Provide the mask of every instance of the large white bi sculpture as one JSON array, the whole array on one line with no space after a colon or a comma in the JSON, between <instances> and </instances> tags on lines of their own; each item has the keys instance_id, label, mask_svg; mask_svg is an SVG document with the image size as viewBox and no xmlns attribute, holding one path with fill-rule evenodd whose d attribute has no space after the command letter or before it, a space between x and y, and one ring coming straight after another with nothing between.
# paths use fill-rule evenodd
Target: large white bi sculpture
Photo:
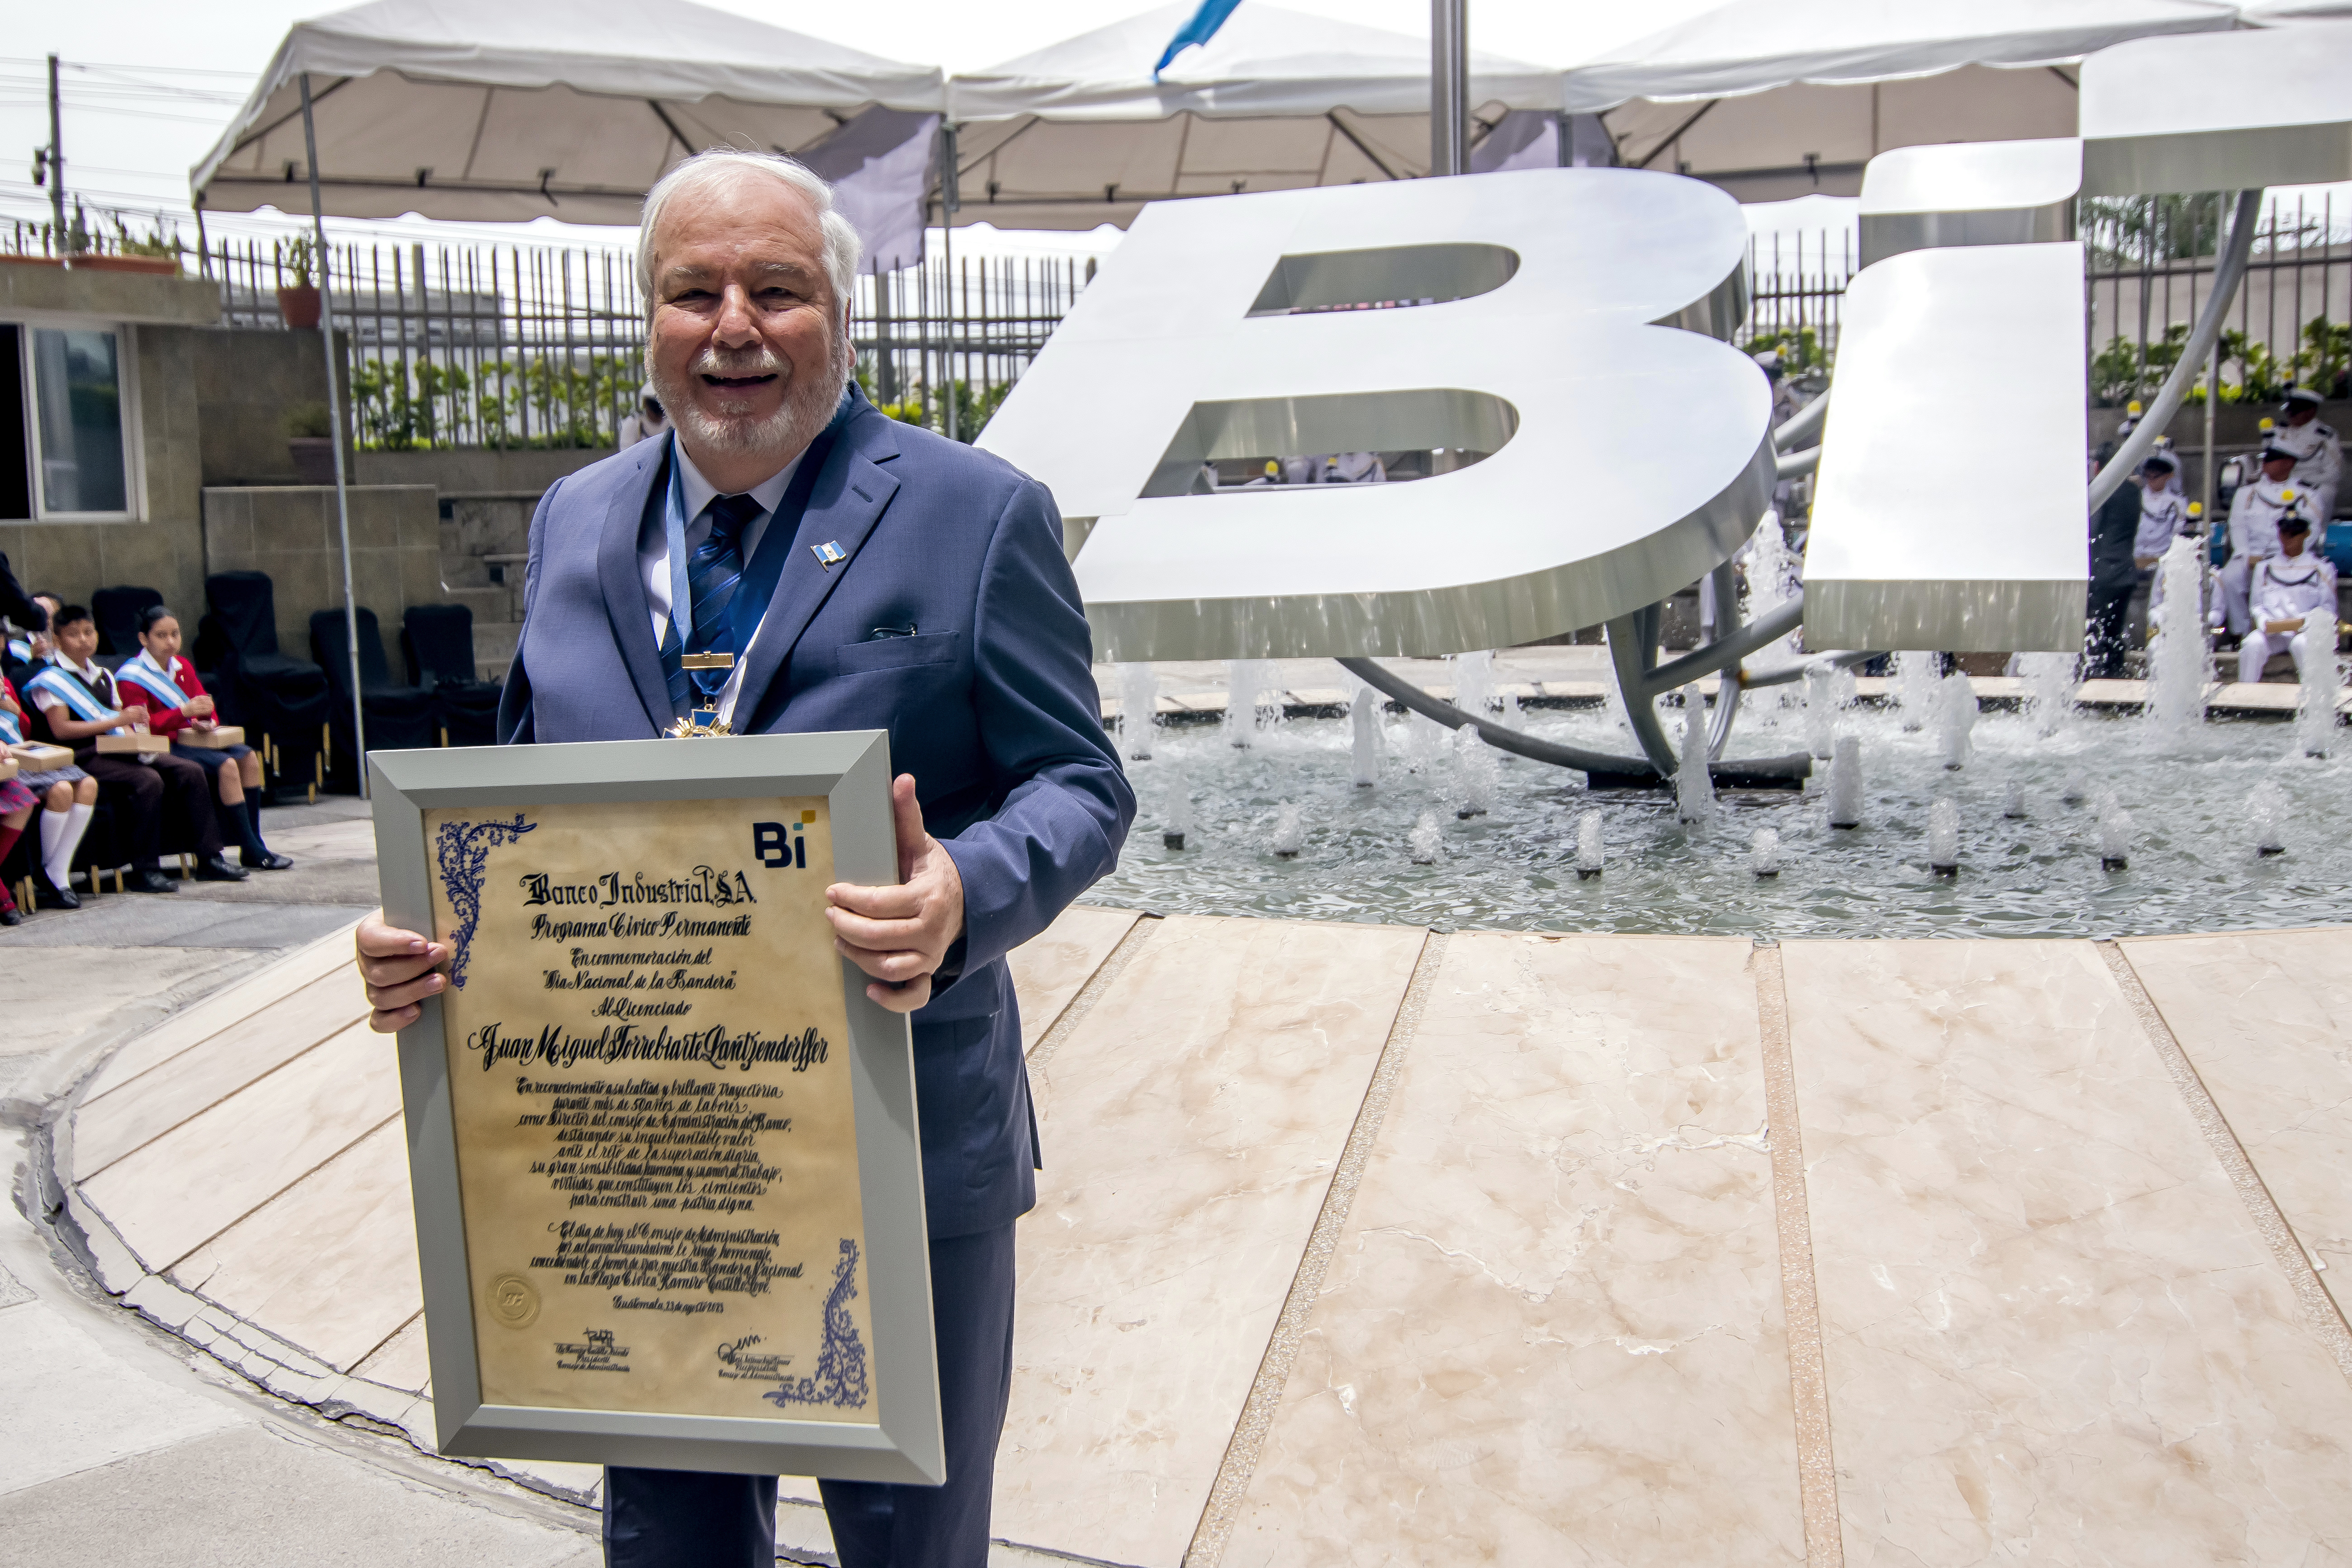
<instances>
[{"instance_id":1,"label":"large white bi sculpture","mask_svg":"<svg viewBox=\"0 0 2352 1568\"><path fill-rule=\"evenodd\" d=\"M988 426L980 443L1048 483L1064 514L1099 656L1118 660L1441 654L1519 644L1623 616L1665 598L1727 560L1756 527L1775 480L1768 384L1752 363L1722 342L1743 319L1746 225L1730 197L1696 181L1625 170L1546 170L1182 201L1149 206ZM1439 448L1474 460L1414 482L1194 490L1208 460Z\"/></svg>"}]
</instances>

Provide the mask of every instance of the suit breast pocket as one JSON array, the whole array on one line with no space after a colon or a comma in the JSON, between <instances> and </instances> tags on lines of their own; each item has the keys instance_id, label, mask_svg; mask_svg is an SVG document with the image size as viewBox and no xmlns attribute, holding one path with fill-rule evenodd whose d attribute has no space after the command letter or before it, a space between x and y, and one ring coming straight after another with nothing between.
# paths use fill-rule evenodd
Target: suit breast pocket
<instances>
[{"instance_id":1,"label":"suit breast pocket","mask_svg":"<svg viewBox=\"0 0 2352 1568\"><path fill-rule=\"evenodd\" d=\"M926 666L951 664L960 657L961 638L960 630L911 636L881 637L840 646L836 652L836 670L845 676Z\"/></svg>"}]
</instances>

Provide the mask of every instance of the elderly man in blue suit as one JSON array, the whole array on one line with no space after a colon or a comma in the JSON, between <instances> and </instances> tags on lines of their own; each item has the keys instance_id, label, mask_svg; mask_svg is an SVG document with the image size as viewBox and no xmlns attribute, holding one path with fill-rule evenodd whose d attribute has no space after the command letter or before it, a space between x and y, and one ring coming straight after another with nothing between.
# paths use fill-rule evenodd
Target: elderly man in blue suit
<instances>
[{"instance_id":1,"label":"elderly man in blue suit","mask_svg":"<svg viewBox=\"0 0 2352 1568\"><path fill-rule=\"evenodd\" d=\"M988 1552L990 1493L1012 1371L1013 1221L1034 1205L1035 1134L1006 952L1034 935L1114 864L1135 805L1099 719L1088 633L1049 492L999 459L884 417L856 391L846 324L859 244L822 181L784 157L713 151L682 163L647 195L637 263L650 313L647 370L675 428L562 480L545 495L531 527L524 628L499 711L506 743L652 738L693 710L713 710L739 733L888 728L903 883L827 889L838 949L872 978L867 994L912 1018L949 1479L940 1488L824 1482L824 1500L844 1568L983 1565ZM774 1479L618 1468L606 1471L604 1542L614 1568L766 1568L773 1560ZM371 918L357 939L377 1030L396 1031L444 984L447 947Z\"/></svg>"}]
</instances>

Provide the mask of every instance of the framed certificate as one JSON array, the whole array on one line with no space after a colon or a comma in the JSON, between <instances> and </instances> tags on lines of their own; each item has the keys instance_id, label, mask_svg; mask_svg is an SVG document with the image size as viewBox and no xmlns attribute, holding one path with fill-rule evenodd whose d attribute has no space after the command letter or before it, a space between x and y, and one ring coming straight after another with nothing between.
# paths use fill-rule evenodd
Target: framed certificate
<instances>
[{"instance_id":1,"label":"framed certificate","mask_svg":"<svg viewBox=\"0 0 2352 1568\"><path fill-rule=\"evenodd\" d=\"M921 1483L944 1476L909 1023L865 996L866 975L835 953L823 889L835 880L884 885L898 880L886 731L371 752L372 793L386 919L451 944L450 985L398 1039L438 1444L446 1454Z\"/></svg>"}]
</instances>

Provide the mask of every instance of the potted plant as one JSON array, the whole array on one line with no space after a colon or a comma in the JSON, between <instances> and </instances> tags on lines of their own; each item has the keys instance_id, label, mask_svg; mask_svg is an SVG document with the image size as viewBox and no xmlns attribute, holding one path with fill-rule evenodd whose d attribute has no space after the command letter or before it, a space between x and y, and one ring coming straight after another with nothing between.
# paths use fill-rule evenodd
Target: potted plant
<instances>
[{"instance_id":1,"label":"potted plant","mask_svg":"<svg viewBox=\"0 0 2352 1568\"><path fill-rule=\"evenodd\" d=\"M283 270L294 279L292 285L277 289L277 296L282 319L289 329L305 330L318 328L321 315L320 293L312 281L313 244L310 237L298 235L284 246L279 255Z\"/></svg>"},{"instance_id":2,"label":"potted plant","mask_svg":"<svg viewBox=\"0 0 2352 1568\"><path fill-rule=\"evenodd\" d=\"M335 481L334 437L329 411L323 404L312 403L297 405L286 417L289 453L299 484L313 486L331 486Z\"/></svg>"},{"instance_id":3,"label":"potted plant","mask_svg":"<svg viewBox=\"0 0 2352 1568\"><path fill-rule=\"evenodd\" d=\"M141 273L163 276L176 276L180 271L183 248L175 228L167 233L160 218L145 237L135 237L118 218L115 223L116 252L110 255L94 251L76 256L72 263L76 268Z\"/></svg>"}]
</instances>

